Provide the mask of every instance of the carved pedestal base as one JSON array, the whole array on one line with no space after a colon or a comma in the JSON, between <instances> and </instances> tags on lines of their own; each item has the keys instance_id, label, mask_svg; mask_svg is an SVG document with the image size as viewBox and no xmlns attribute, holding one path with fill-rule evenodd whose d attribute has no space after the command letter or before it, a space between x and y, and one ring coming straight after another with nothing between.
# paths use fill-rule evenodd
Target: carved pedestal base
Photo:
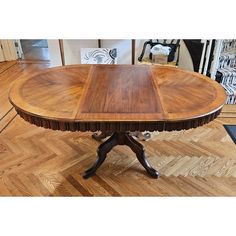
<instances>
[{"instance_id":1,"label":"carved pedestal base","mask_svg":"<svg viewBox=\"0 0 236 236\"><path fill-rule=\"evenodd\" d=\"M143 133L139 131L134 131L136 132L130 132L128 133L132 136L134 136L140 141L145 141L151 138L151 134L148 132ZM103 132L99 133L97 132L92 134L92 138L98 141L101 141L109 136L113 135L112 134L112 132Z\"/></svg>"},{"instance_id":2,"label":"carved pedestal base","mask_svg":"<svg viewBox=\"0 0 236 236\"><path fill-rule=\"evenodd\" d=\"M101 132L100 134L97 132L96 132L92 134L92 138L96 140L97 141L101 141L107 137L112 135L114 133L110 132Z\"/></svg>"},{"instance_id":3,"label":"carved pedestal base","mask_svg":"<svg viewBox=\"0 0 236 236\"><path fill-rule=\"evenodd\" d=\"M131 149L136 155L139 161L146 170L150 176L154 178L158 178L159 174L155 169L151 167L146 158L143 145L136 141L129 133L125 132L115 132L114 134L103 143L99 146L97 152L98 156L96 161L92 167L85 171L84 176L82 177L87 178L95 174L96 171L104 161L106 158L107 154L114 146L119 145L126 145L131 148Z\"/></svg>"}]
</instances>

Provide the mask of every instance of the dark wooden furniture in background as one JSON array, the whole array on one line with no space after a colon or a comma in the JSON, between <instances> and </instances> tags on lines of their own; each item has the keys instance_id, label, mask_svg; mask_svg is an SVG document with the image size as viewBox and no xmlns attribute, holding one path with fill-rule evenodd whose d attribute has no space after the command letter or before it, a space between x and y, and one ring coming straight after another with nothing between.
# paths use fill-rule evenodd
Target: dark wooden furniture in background
<instances>
[{"instance_id":1,"label":"dark wooden furniture in background","mask_svg":"<svg viewBox=\"0 0 236 236\"><path fill-rule=\"evenodd\" d=\"M48 69L43 72L15 81L9 93L9 99L19 115L32 124L55 130L70 131L100 131L113 133L111 137L99 146L97 162L84 174L85 179L93 174L105 159L108 152L116 145L127 145L135 152L138 159L152 177L158 177L158 172L149 165L146 159L143 146L129 135L129 131L166 131L194 128L209 122L216 118L224 104L226 98L224 89L217 83L209 78L197 73L166 66L122 65L75 65Z\"/></svg>"},{"instance_id":2,"label":"dark wooden furniture in background","mask_svg":"<svg viewBox=\"0 0 236 236\"><path fill-rule=\"evenodd\" d=\"M132 39L131 42L131 64L134 65L135 63L135 48L136 46L135 39Z\"/></svg>"}]
</instances>

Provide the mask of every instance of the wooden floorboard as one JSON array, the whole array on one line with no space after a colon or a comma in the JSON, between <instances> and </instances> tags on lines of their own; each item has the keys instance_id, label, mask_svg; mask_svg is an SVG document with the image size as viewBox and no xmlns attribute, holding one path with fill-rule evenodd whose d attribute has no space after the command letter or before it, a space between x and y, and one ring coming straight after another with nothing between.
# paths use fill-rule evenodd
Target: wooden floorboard
<instances>
[{"instance_id":1,"label":"wooden floorboard","mask_svg":"<svg viewBox=\"0 0 236 236\"><path fill-rule=\"evenodd\" d=\"M7 92L12 82L16 79L50 66L49 64L39 63L21 63L15 64L0 74L0 99L1 108L0 117L0 196L7 196L236 196L236 147L224 128L222 124L236 124L236 116L229 118L222 113L221 117L204 126L184 131L162 132L153 132L150 140L143 142L149 161L161 174L160 179L151 179L137 160L134 154L127 146L117 146L109 153L108 157L95 176L87 180L82 179L83 171L95 161L97 148L100 143L91 138L91 133L53 131L34 126L26 122L17 115L8 101ZM234 114L234 107L227 107L226 112Z\"/></svg>"},{"instance_id":2,"label":"wooden floorboard","mask_svg":"<svg viewBox=\"0 0 236 236\"><path fill-rule=\"evenodd\" d=\"M8 61L6 62L0 62L0 74L7 70L11 67L17 63L17 61Z\"/></svg>"},{"instance_id":3,"label":"wooden floorboard","mask_svg":"<svg viewBox=\"0 0 236 236\"><path fill-rule=\"evenodd\" d=\"M8 128L7 127L13 120L17 115L17 114L13 107L2 117L2 119L0 121L0 133L2 133L4 129Z\"/></svg>"}]
</instances>

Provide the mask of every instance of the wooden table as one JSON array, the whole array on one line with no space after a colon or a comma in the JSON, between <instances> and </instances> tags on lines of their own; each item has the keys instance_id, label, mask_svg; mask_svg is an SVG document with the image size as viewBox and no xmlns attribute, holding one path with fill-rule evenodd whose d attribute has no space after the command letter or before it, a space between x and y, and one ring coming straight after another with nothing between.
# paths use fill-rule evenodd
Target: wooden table
<instances>
[{"instance_id":1,"label":"wooden table","mask_svg":"<svg viewBox=\"0 0 236 236\"><path fill-rule=\"evenodd\" d=\"M130 65L75 65L48 69L43 72L15 81L9 93L9 99L19 115L27 121L38 126L55 130L70 131L99 131L112 133L111 137L99 146L97 159L93 166L85 172L84 177L90 177L104 161L108 152L116 145L127 145L135 152L139 161L150 175L156 179L159 175L157 171L151 167L146 158L143 146L130 135L129 131L168 131L195 128L211 121L218 116L226 100L225 91L219 84L207 77L200 74L171 67L164 66Z\"/></svg>"}]
</instances>

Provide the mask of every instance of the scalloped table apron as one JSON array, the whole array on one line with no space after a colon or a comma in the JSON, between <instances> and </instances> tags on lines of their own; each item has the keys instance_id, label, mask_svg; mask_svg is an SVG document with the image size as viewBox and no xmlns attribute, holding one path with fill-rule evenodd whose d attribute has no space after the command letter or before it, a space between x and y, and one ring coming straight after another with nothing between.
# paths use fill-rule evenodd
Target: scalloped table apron
<instances>
[{"instance_id":1,"label":"scalloped table apron","mask_svg":"<svg viewBox=\"0 0 236 236\"><path fill-rule=\"evenodd\" d=\"M143 145L136 140L129 133L133 131L168 131L195 128L211 121L219 115L226 99L225 91L218 83L203 75L173 67L163 66L131 65L74 65L47 69L42 72L16 80L9 91L9 99L19 115L27 121L38 126L55 130L70 131L97 131L108 132L112 135L98 147L96 162L84 174L85 179L92 176L105 159L109 151L116 145L127 145L136 154L137 158L150 176L157 178L159 174L148 162L145 156Z\"/></svg>"}]
</instances>

